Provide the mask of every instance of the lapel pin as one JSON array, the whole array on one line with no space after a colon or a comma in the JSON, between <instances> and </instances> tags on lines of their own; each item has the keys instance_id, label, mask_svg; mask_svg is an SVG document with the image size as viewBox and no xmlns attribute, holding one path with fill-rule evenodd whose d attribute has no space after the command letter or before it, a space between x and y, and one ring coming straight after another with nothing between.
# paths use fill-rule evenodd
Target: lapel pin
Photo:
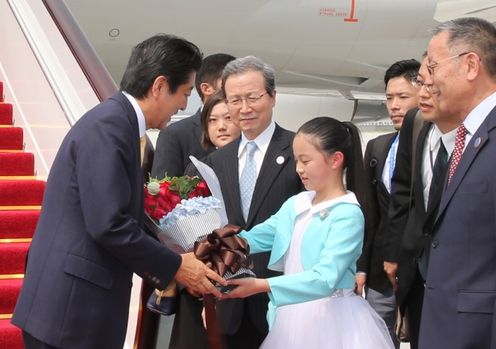
<instances>
[{"instance_id":1,"label":"lapel pin","mask_svg":"<svg viewBox=\"0 0 496 349\"><path fill-rule=\"evenodd\" d=\"M321 220L325 220L329 215L329 210L327 209L323 209L319 211L319 216Z\"/></svg>"},{"instance_id":2,"label":"lapel pin","mask_svg":"<svg viewBox=\"0 0 496 349\"><path fill-rule=\"evenodd\" d=\"M284 163L284 157L282 156L278 156L276 159L276 163L280 165Z\"/></svg>"},{"instance_id":3,"label":"lapel pin","mask_svg":"<svg viewBox=\"0 0 496 349\"><path fill-rule=\"evenodd\" d=\"M481 142L481 138L479 137L477 137L476 141L475 139L474 147L477 148L480 146Z\"/></svg>"}]
</instances>

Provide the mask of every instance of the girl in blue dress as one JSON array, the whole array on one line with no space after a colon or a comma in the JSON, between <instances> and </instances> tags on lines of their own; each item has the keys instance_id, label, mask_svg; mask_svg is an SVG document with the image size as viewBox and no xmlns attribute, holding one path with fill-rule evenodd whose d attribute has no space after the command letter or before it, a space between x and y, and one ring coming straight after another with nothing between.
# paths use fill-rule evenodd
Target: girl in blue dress
<instances>
[{"instance_id":1,"label":"girl in blue dress","mask_svg":"<svg viewBox=\"0 0 496 349\"><path fill-rule=\"evenodd\" d=\"M364 230L364 218L359 203L363 202L365 181L359 132L353 124L326 117L318 117L307 122L298 131L294 139L293 146L296 162L296 170L307 190L287 200L278 212L266 221L240 234L249 241L251 253L271 251L269 268L284 272L283 275L266 279L248 278L228 281L233 285L237 285L225 298L245 297L266 291L270 299L268 314L270 331L261 348L276 349L280 348L385 349L394 348L385 324L364 299L354 293L356 264L362 250Z\"/></svg>"}]
</instances>

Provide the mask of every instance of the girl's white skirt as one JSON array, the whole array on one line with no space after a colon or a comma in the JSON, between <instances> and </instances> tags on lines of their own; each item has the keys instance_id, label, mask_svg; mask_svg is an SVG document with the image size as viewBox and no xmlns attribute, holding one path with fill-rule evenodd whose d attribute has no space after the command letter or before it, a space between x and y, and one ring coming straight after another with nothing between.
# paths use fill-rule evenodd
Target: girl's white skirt
<instances>
[{"instance_id":1,"label":"girl's white skirt","mask_svg":"<svg viewBox=\"0 0 496 349\"><path fill-rule=\"evenodd\" d=\"M395 349L385 323L380 317L370 306L366 300L358 296L350 289L337 289L332 296L313 301L278 307L276 311L275 320L261 348L272 349L325 349Z\"/></svg>"}]
</instances>

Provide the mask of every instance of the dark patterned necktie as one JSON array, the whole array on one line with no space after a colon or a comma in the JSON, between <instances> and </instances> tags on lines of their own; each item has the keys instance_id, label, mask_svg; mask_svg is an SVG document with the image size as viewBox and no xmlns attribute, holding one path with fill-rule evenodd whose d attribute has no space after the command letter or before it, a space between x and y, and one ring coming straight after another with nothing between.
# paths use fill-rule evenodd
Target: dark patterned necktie
<instances>
[{"instance_id":1,"label":"dark patterned necktie","mask_svg":"<svg viewBox=\"0 0 496 349\"><path fill-rule=\"evenodd\" d=\"M452 176L453 176L462 156L465 143L465 138L468 132L468 131L462 123L458 128L456 133L455 142L455 147L453 152L448 175L448 184L450 183Z\"/></svg>"}]
</instances>

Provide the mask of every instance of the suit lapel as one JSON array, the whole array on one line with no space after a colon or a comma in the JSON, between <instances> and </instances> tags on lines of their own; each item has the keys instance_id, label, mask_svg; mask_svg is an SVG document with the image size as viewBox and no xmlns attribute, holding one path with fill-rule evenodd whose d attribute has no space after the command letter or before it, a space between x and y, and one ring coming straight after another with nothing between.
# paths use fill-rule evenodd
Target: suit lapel
<instances>
[{"instance_id":1,"label":"suit lapel","mask_svg":"<svg viewBox=\"0 0 496 349\"><path fill-rule=\"evenodd\" d=\"M227 211L228 209L237 218L232 222L239 222L244 221L241 209L241 204L239 186L239 167L238 154L239 140L229 145L225 146L226 150L226 158L222 165L222 171L219 172L222 174L222 188L228 188L223 193ZM228 212L228 217L232 217L231 216Z\"/></svg>"},{"instance_id":2,"label":"suit lapel","mask_svg":"<svg viewBox=\"0 0 496 349\"><path fill-rule=\"evenodd\" d=\"M463 152L461 159L452 178L450 183L447 187L441 198L437 219L442 215L448 204L457 190L465 175L473 162L481 150L482 150L489 139L489 131L496 127L496 108L494 108L473 136ZM476 142L479 144L476 146Z\"/></svg>"},{"instance_id":3,"label":"suit lapel","mask_svg":"<svg viewBox=\"0 0 496 349\"><path fill-rule=\"evenodd\" d=\"M386 193L388 193L386 185L382 180L382 176L387 158L389 154L389 151L394 140L397 134L396 132L388 135L382 139L380 138L375 140L376 144L372 160L374 158L377 162L375 177L380 185Z\"/></svg>"},{"instance_id":4,"label":"suit lapel","mask_svg":"<svg viewBox=\"0 0 496 349\"><path fill-rule=\"evenodd\" d=\"M118 92L109 98L119 102L127 113L126 117L130 124L133 131L133 138L135 142L133 146L135 154L137 160L136 165L139 170L136 172L139 174L137 178L135 178L138 184L135 189L139 191L139 203L140 207L139 209L141 220L143 222L144 210L144 190L142 189L144 186L144 178L143 173L141 170L141 156L140 139L138 122L136 113L133 106L127 98L122 92Z\"/></svg>"},{"instance_id":5,"label":"suit lapel","mask_svg":"<svg viewBox=\"0 0 496 349\"><path fill-rule=\"evenodd\" d=\"M425 206L424 201L424 186L422 172L424 153L425 148L426 150L426 142L429 142L428 138L429 132L433 124L431 123L425 123L420 131L417 142L416 156L415 167L415 172L413 180L416 181L414 185L415 189L420 195L418 194L419 202L415 202L415 205L421 205L423 212L428 215L429 208ZM429 149L429 145L427 145L427 149Z\"/></svg>"},{"instance_id":6,"label":"suit lapel","mask_svg":"<svg viewBox=\"0 0 496 349\"><path fill-rule=\"evenodd\" d=\"M291 156L291 143L285 135L280 127L277 124L276 127L263 161L262 166L257 179L247 220L248 226L251 224L255 215L270 189L272 184L276 179L284 166L288 166ZM239 189L238 190L238 198L239 196ZM237 187L239 188L239 182Z\"/></svg>"}]
</instances>

